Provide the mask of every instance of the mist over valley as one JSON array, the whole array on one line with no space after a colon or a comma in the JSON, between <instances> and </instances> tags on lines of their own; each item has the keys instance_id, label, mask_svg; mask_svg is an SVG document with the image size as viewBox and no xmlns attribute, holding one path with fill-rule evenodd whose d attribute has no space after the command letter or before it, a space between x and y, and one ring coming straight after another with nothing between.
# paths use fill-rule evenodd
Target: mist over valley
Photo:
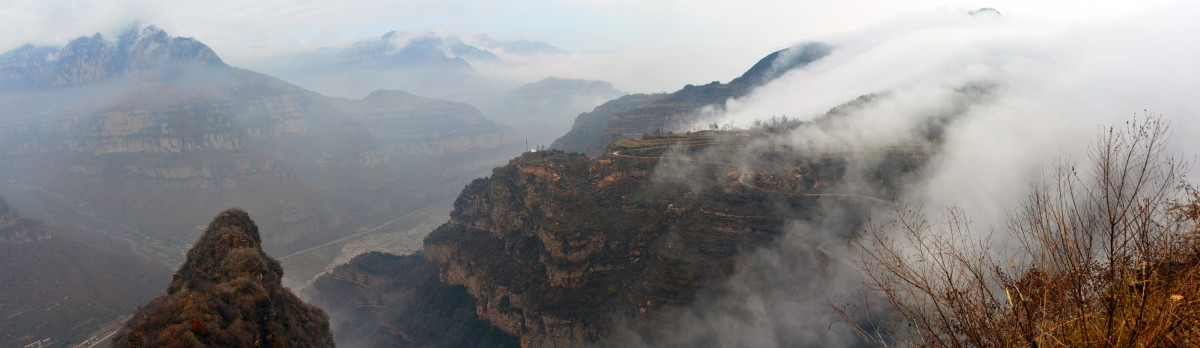
<instances>
[{"instance_id":1,"label":"mist over valley","mask_svg":"<svg viewBox=\"0 0 1200 348\"><path fill-rule=\"evenodd\" d=\"M313 3L166 7L134 1L118 6L87 2L76 5L0 4L0 19L25 25L0 42L0 282L0 346L721 346L1001 346L1046 344L1188 346L1200 339L1196 226L1200 226L1200 195L1193 185L1200 72L1195 66L1198 6L1180 2L1074 5L924 1L910 8L864 0L839 5L676 3L485 4Z\"/></svg>"}]
</instances>

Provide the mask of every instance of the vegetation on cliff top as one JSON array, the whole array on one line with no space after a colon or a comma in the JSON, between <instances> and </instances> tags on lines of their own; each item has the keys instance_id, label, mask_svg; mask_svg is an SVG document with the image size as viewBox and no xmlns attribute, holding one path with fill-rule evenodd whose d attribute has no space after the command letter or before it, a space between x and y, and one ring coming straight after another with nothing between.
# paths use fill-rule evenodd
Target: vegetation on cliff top
<instances>
[{"instance_id":1,"label":"vegetation on cliff top","mask_svg":"<svg viewBox=\"0 0 1200 348\"><path fill-rule=\"evenodd\" d=\"M257 226L245 211L231 209L216 216L196 245L189 250L187 259L175 275L165 295L138 309L112 341L115 346L143 347L222 346L258 346L285 347L334 345L327 318L324 312L303 302L289 290L281 285L282 268L278 262L263 252Z\"/></svg>"}]
</instances>

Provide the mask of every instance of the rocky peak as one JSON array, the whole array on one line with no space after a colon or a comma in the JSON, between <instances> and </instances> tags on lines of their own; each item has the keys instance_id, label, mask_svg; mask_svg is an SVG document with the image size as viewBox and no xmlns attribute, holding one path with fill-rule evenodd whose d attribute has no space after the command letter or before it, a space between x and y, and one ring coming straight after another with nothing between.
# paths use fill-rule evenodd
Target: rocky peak
<instances>
[{"instance_id":1,"label":"rocky peak","mask_svg":"<svg viewBox=\"0 0 1200 348\"><path fill-rule=\"evenodd\" d=\"M190 288L195 288L197 283L206 282L220 283L230 281L239 277L250 276L256 277L264 282L278 285L283 272L281 266L261 250L261 238L256 225L246 212L238 209L232 209L221 213L212 220L198 242L189 250L187 260L177 272L168 292L176 292Z\"/></svg>"},{"instance_id":2,"label":"rocky peak","mask_svg":"<svg viewBox=\"0 0 1200 348\"><path fill-rule=\"evenodd\" d=\"M225 65L210 48L195 39L186 37L172 37L163 30L151 25L138 30L135 26L128 29L120 36L117 45L118 54L123 55L126 69L137 71L170 67L203 66L220 66Z\"/></svg>"},{"instance_id":3,"label":"rocky peak","mask_svg":"<svg viewBox=\"0 0 1200 348\"><path fill-rule=\"evenodd\" d=\"M263 252L258 228L247 213L238 209L231 209L216 216L196 244L189 250L187 260L176 273L166 293L137 310L132 318L114 337L114 346L329 346L333 345L327 317L323 311L305 303L280 283L283 272L279 262Z\"/></svg>"},{"instance_id":4,"label":"rocky peak","mask_svg":"<svg viewBox=\"0 0 1200 348\"><path fill-rule=\"evenodd\" d=\"M40 88L63 85L68 85L106 79L132 73L160 73L175 69L198 66L226 66L208 46L192 38L173 37L157 27L134 24L125 30L116 42L109 42L99 33L74 39L61 48L24 46L0 55L0 91L21 88Z\"/></svg>"}]
</instances>

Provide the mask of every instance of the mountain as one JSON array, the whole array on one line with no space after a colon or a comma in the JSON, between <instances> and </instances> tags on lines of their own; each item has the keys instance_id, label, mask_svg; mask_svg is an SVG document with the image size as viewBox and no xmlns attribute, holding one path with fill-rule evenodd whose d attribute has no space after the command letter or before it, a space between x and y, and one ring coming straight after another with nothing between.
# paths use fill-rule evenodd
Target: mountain
<instances>
[{"instance_id":1,"label":"mountain","mask_svg":"<svg viewBox=\"0 0 1200 348\"><path fill-rule=\"evenodd\" d=\"M361 40L340 48L327 47L309 52L304 52L289 58L295 64L313 67L322 66L331 69L362 69L385 70L395 69L438 70L442 73L454 71L472 71L476 65L500 62L504 60L496 53L527 56L542 54L560 54L565 52L545 42L526 40L497 40L487 35L461 36L439 33L427 30L415 30L406 32L394 31L388 32L378 37Z\"/></svg>"},{"instance_id":2,"label":"mountain","mask_svg":"<svg viewBox=\"0 0 1200 348\"><path fill-rule=\"evenodd\" d=\"M170 279L167 267L133 254L122 241L77 234L73 231L20 216L0 197L0 346L20 346L37 343L55 346L64 346L83 341L106 324L132 311L137 304L153 297L156 290Z\"/></svg>"},{"instance_id":3,"label":"mountain","mask_svg":"<svg viewBox=\"0 0 1200 348\"><path fill-rule=\"evenodd\" d=\"M427 31L417 31L403 32L393 31L384 34L378 38L359 41L339 50L336 54L335 65L374 68L415 67L419 68L436 67L470 68L474 64L501 60L492 50L497 49L511 53L526 54L551 53L561 53L560 50L544 42L523 40L511 41L503 41L495 40L485 34L466 38Z\"/></svg>"},{"instance_id":4,"label":"mountain","mask_svg":"<svg viewBox=\"0 0 1200 348\"><path fill-rule=\"evenodd\" d=\"M614 116L620 113L628 112L639 106L664 99L670 94L664 93L658 94L630 94L606 102L596 107L590 112L582 113L578 115L569 131L551 143L550 148L573 152L595 155L601 154L609 143L609 137L606 131Z\"/></svg>"},{"instance_id":5,"label":"mountain","mask_svg":"<svg viewBox=\"0 0 1200 348\"><path fill-rule=\"evenodd\" d=\"M401 90L422 96L467 103L479 108L489 119L511 126L533 146L547 144L568 130L574 116L606 101L624 94L607 82L550 76L533 82L510 76L512 71L528 71L533 62L553 62L557 59L572 59L567 53L545 42L526 40L499 40L486 35L463 36L416 30L405 32L389 32L379 37L357 41L344 47L320 49L288 55L272 61L269 72L305 87L331 96L356 97L378 90Z\"/></svg>"},{"instance_id":6,"label":"mountain","mask_svg":"<svg viewBox=\"0 0 1200 348\"><path fill-rule=\"evenodd\" d=\"M337 53L337 59L333 64L348 67L371 68L412 68L416 67L423 68L432 67L452 69L471 69L469 61L494 61L500 59L490 52L464 43L456 37L435 35L431 33L401 33L393 30L374 40L365 40L357 42Z\"/></svg>"},{"instance_id":7,"label":"mountain","mask_svg":"<svg viewBox=\"0 0 1200 348\"><path fill-rule=\"evenodd\" d=\"M807 43L774 52L763 58L743 74L727 83L714 82L700 86L688 85L678 91L662 96L646 96L631 98L611 104L605 104L589 113L581 114L570 131L551 144L549 148L596 155L608 144L619 139L638 138L644 133L669 130L698 121L704 107L724 108L724 103L729 99L741 97L791 70L801 68L829 54L834 47L821 43ZM603 135L597 138L597 126L603 128Z\"/></svg>"},{"instance_id":8,"label":"mountain","mask_svg":"<svg viewBox=\"0 0 1200 348\"><path fill-rule=\"evenodd\" d=\"M112 345L121 347L164 346L276 346L333 347L333 342L325 312L305 303L281 284L283 270L279 263L264 252L258 229L247 213L233 209L221 213L214 218L200 239L188 252L188 258L175 274L166 294L151 301L134 312L133 316L114 336Z\"/></svg>"},{"instance_id":9,"label":"mountain","mask_svg":"<svg viewBox=\"0 0 1200 348\"><path fill-rule=\"evenodd\" d=\"M125 31L115 43L110 43L99 34L75 39L60 49L27 45L0 55L0 91L24 88L34 88L69 85L111 78L125 74L135 74L148 72L159 73L194 66L226 66L213 51L203 44L191 38L173 37L151 25L138 30L136 26Z\"/></svg>"},{"instance_id":10,"label":"mountain","mask_svg":"<svg viewBox=\"0 0 1200 348\"><path fill-rule=\"evenodd\" d=\"M485 34L478 34L471 37L477 46L494 51L498 51L520 55L555 54L565 53L564 51L546 42L530 40L497 40Z\"/></svg>"},{"instance_id":11,"label":"mountain","mask_svg":"<svg viewBox=\"0 0 1200 348\"><path fill-rule=\"evenodd\" d=\"M521 150L523 145L518 135L511 127L486 119L477 108L467 104L421 97L402 91L378 90L358 100L341 100L337 106L345 117L338 121L346 137L322 167L326 184L337 195L346 195L339 200L349 203L351 211L368 214L374 219L385 219L397 211L412 210L414 199L423 204L449 200L463 185Z\"/></svg>"},{"instance_id":12,"label":"mountain","mask_svg":"<svg viewBox=\"0 0 1200 348\"><path fill-rule=\"evenodd\" d=\"M30 215L54 224L130 240L139 253L168 264L183 262L185 249L204 228L194 222L208 220L205 212L236 206L259 212L259 223L274 233L263 235L264 248L295 264L287 281L302 282L324 269L336 255L308 250L316 246L333 246L362 231L372 231L399 216L448 200L466 183L520 152L525 145L510 127L487 120L471 105L384 91L359 99L326 97L266 75L226 65L205 46L192 39L173 37L153 27L130 27L115 43L100 36L82 37L61 48L22 48L5 53L0 108L7 111L0 117L0 192Z\"/></svg>"},{"instance_id":13,"label":"mountain","mask_svg":"<svg viewBox=\"0 0 1200 348\"><path fill-rule=\"evenodd\" d=\"M290 55L273 61L269 72L322 93L335 96L360 96L377 89L400 89L422 95L479 105L479 95L495 93L506 88L506 83L482 76L474 65L500 63L502 59L480 43L502 44L484 36L484 40L440 34L430 31L392 31L375 38L361 40L344 47L319 49Z\"/></svg>"},{"instance_id":14,"label":"mountain","mask_svg":"<svg viewBox=\"0 0 1200 348\"><path fill-rule=\"evenodd\" d=\"M450 219L425 239L423 259L436 270L438 281L452 286L440 290L445 298L463 290L472 297L469 305L455 302L450 305L473 307L475 316L462 315L458 322L464 326L476 317L517 338L522 346L571 345L594 343L622 345L618 333L629 330L655 343L655 334L686 313L680 310L717 292L750 251L775 245L791 221L819 222L828 211L840 211L851 225L835 226L829 230L849 231L864 222L872 198L840 193L850 180L866 180L886 192L894 192L905 174L918 170L928 154L886 150L865 160L838 154L816 154L784 146L771 147L769 139L796 127L815 127L819 124L786 123L771 129L737 132L661 133L637 140L620 140L596 157L553 151L528 152L467 186L456 201ZM352 263L318 279L315 290L334 314L334 322L367 323L376 329L355 334L382 342L389 340L387 319L400 322L448 320L445 315L428 313L396 299L412 295L419 282L402 275L423 267L421 257L375 256L368 259L404 259L408 265L386 271ZM768 145L770 156L747 157L736 154ZM815 253L813 269L823 269L836 259ZM404 331L407 336L424 335L425 331ZM836 237L813 235L813 239Z\"/></svg>"},{"instance_id":15,"label":"mountain","mask_svg":"<svg viewBox=\"0 0 1200 348\"><path fill-rule=\"evenodd\" d=\"M563 116L577 114L582 111L590 109L603 102L626 94L613 87L611 83L595 80L568 79L553 77L548 77L540 81L523 85L506 92L501 106L494 114L497 120L513 126L521 131L532 145L546 145L569 130L571 126L571 119Z\"/></svg>"}]
</instances>

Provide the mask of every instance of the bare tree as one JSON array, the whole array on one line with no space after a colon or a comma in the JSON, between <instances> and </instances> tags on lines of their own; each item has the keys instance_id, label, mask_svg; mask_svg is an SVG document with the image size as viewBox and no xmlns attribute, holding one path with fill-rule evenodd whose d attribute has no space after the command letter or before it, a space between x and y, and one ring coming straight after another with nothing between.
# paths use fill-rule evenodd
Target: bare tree
<instances>
[{"instance_id":1,"label":"bare tree","mask_svg":"<svg viewBox=\"0 0 1200 348\"><path fill-rule=\"evenodd\" d=\"M893 223L872 226L858 242L863 251L862 269L870 285L882 296L856 305L884 309L886 319L869 329L860 324L860 332L882 344L958 347L1033 346L1200 346L1200 251L1195 237L1200 221L1200 193L1181 178L1185 164L1165 152L1169 127L1158 117L1105 130L1090 150L1090 161L1082 173L1072 165L1062 165L1053 178L1035 188L1018 212L1011 217L1008 229L1022 247L1009 258L1001 257L972 231L968 218L955 208L946 210L942 224L932 224L922 215L911 210L896 212ZM850 319L846 306L839 308Z\"/></svg>"}]
</instances>

